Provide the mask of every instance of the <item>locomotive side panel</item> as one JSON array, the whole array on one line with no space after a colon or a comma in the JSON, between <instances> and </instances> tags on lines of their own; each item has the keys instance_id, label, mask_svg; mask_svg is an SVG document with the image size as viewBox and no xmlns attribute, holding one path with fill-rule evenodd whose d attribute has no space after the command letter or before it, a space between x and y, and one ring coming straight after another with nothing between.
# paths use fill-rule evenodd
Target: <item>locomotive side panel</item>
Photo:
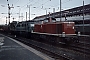
<instances>
[{"instance_id":1,"label":"locomotive side panel","mask_svg":"<svg viewBox=\"0 0 90 60\"><path fill-rule=\"evenodd\" d=\"M74 23L62 23L62 30L64 31L61 31L66 33L64 34L75 34L74 25Z\"/></svg>"},{"instance_id":2,"label":"locomotive side panel","mask_svg":"<svg viewBox=\"0 0 90 60\"><path fill-rule=\"evenodd\" d=\"M34 31L35 32L40 32L41 30L41 25L39 24L35 24Z\"/></svg>"},{"instance_id":3,"label":"locomotive side panel","mask_svg":"<svg viewBox=\"0 0 90 60\"><path fill-rule=\"evenodd\" d=\"M42 24L41 28L42 32L42 33L46 33L47 28L45 27L47 27L46 24Z\"/></svg>"},{"instance_id":4,"label":"locomotive side panel","mask_svg":"<svg viewBox=\"0 0 90 60\"><path fill-rule=\"evenodd\" d=\"M56 24L50 23L52 24L47 24L46 27L46 33L56 34L57 30L56 29Z\"/></svg>"},{"instance_id":5,"label":"locomotive side panel","mask_svg":"<svg viewBox=\"0 0 90 60\"><path fill-rule=\"evenodd\" d=\"M63 31L62 26L63 28L62 24L57 24L56 31L57 29L56 34L61 34Z\"/></svg>"},{"instance_id":6,"label":"locomotive side panel","mask_svg":"<svg viewBox=\"0 0 90 60\"><path fill-rule=\"evenodd\" d=\"M65 32L65 34L75 34L74 25L74 23L64 22L60 22L62 23L53 23L41 24L36 24L34 30L34 32L46 33L55 34L63 34L61 33Z\"/></svg>"}]
</instances>

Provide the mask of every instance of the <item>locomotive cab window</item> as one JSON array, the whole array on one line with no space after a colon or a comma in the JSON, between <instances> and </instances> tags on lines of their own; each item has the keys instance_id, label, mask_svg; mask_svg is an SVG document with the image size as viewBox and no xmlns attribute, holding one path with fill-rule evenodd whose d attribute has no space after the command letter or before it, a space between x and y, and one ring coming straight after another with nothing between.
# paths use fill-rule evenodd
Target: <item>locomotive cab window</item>
<instances>
[{"instance_id":1,"label":"locomotive cab window","mask_svg":"<svg viewBox=\"0 0 90 60\"><path fill-rule=\"evenodd\" d=\"M34 24L30 24L31 27L34 27Z\"/></svg>"}]
</instances>

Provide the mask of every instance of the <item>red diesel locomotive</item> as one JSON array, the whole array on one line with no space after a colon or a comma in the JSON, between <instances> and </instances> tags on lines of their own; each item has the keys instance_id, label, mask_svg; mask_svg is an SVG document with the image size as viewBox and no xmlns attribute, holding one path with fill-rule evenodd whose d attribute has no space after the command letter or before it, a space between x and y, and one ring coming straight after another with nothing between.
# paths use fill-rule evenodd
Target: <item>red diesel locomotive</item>
<instances>
[{"instance_id":1,"label":"red diesel locomotive","mask_svg":"<svg viewBox=\"0 0 90 60\"><path fill-rule=\"evenodd\" d=\"M74 26L74 22L56 22L52 23L54 22L48 22L50 23L37 24L35 26L34 32L46 33L55 34L63 34L61 33L65 32L65 34L75 34Z\"/></svg>"},{"instance_id":2,"label":"red diesel locomotive","mask_svg":"<svg viewBox=\"0 0 90 60\"><path fill-rule=\"evenodd\" d=\"M56 20L52 18L48 18L45 20L43 20L43 23L39 24L41 23L37 24L35 24L34 28L34 32L31 34L34 39L39 39L40 41L53 43L56 44L54 43L58 44L60 43L64 44L68 43L77 42L78 41L78 37L76 36L74 26L74 22L56 22ZM46 22L44 22L44 21L45 21Z\"/></svg>"}]
</instances>

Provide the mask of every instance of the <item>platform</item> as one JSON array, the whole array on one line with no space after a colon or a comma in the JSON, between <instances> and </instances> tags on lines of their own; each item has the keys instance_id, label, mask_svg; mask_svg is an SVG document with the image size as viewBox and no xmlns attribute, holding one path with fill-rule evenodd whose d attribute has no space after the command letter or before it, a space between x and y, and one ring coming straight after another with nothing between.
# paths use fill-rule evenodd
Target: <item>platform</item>
<instances>
[{"instance_id":1,"label":"platform","mask_svg":"<svg viewBox=\"0 0 90 60\"><path fill-rule=\"evenodd\" d=\"M0 33L0 37L4 39L1 40L3 40L2 44L3 43L0 48L0 60L54 60L54 59L36 50L26 45L11 38L3 35L1 34Z\"/></svg>"}]
</instances>

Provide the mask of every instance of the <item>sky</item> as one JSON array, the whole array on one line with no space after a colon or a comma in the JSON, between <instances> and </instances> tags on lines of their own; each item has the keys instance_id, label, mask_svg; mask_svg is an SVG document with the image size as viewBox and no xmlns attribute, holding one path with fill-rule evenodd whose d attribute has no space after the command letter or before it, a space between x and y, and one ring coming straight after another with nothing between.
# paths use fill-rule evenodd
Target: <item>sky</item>
<instances>
[{"instance_id":1,"label":"sky","mask_svg":"<svg viewBox=\"0 0 90 60\"><path fill-rule=\"evenodd\" d=\"M55 8L55 12L61 11L60 10L59 6L60 8L60 0L0 0L0 25L5 24L6 24L6 17L8 17L8 3L10 7L14 7L15 8L11 8L10 11L11 14L10 17L11 15L10 22L15 21L25 21L26 19L26 11L27 13L27 18L28 16L27 20L29 20L29 7L26 5L30 5L30 18L31 20L37 16L45 15L46 13L46 9L48 14L48 12L54 13L53 12L53 8ZM61 0L62 4L61 2L62 8L60 9L64 10L69 9L76 7L82 6L83 4L83 0ZM84 0L85 5L88 4L90 4L90 0ZM8 24L8 20L7 18L7 22ZM20 18L18 17L21 16ZM15 18L14 20L12 19Z\"/></svg>"}]
</instances>

